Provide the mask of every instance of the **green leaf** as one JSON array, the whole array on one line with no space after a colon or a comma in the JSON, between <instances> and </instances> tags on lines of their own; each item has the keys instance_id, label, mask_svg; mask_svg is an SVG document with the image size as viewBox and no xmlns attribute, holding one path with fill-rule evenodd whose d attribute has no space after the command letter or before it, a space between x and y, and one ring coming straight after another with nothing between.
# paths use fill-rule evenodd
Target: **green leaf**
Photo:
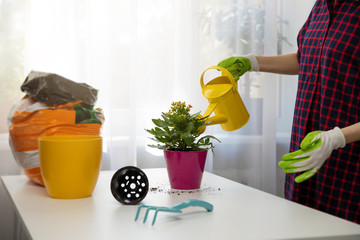
<instances>
[{"instance_id":1,"label":"green leaf","mask_svg":"<svg viewBox=\"0 0 360 240\"><path fill-rule=\"evenodd\" d=\"M146 129L144 130L153 135L156 135L156 133L154 129Z\"/></svg>"},{"instance_id":2,"label":"green leaf","mask_svg":"<svg viewBox=\"0 0 360 240\"><path fill-rule=\"evenodd\" d=\"M155 136L157 142L163 143L167 143L168 141L168 139L166 138L161 137L157 136Z\"/></svg>"},{"instance_id":3,"label":"green leaf","mask_svg":"<svg viewBox=\"0 0 360 240\"><path fill-rule=\"evenodd\" d=\"M165 149L165 146L163 145L154 145L148 144L150 145L146 145L153 148L164 149Z\"/></svg>"},{"instance_id":4,"label":"green leaf","mask_svg":"<svg viewBox=\"0 0 360 240\"><path fill-rule=\"evenodd\" d=\"M161 127L165 127L169 125L164 121L160 119L152 119L153 122L156 126Z\"/></svg>"},{"instance_id":5,"label":"green leaf","mask_svg":"<svg viewBox=\"0 0 360 240\"><path fill-rule=\"evenodd\" d=\"M192 145L194 141L194 139L192 135L189 133L187 132L181 135L181 139L183 139L187 145Z\"/></svg>"},{"instance_id":6,"label":"green leaf","mask_svg":"<svg viewBox=\"0 0 360 240\"><path fill-rule=\"evenodd\" d=\"M221 142L221 141L215 137L211 135L208 135L204 136L198 140L200 141L200 140L208 138L208 139L212 139L217 140L220 144Z\"/></svg>"},{"instance_id":7,"label":"green leaf","mask_svg":"<svg viewBox=\"0 0 360 240\"><path fill-rule=\"evenodd\" d=\"M157 127L155 127L154 131L155 129L155 133L154 136L159 137L161 137L165 135L165 132L161 129Z\"/></svg>"},{"instance_id":8,"label":"green leaf","mask_svg":"<svg viewBox=\"0 0 360 240\"><path fill-rule=\"evenodd\" d=\"M177 124L181 124L185 123L185 118L179 116L175 116L171 119L173 119L173 122Z\"/></svg>"},{"instance_id":9,"label":"green leaf","mask_svg":"<svg viewBox=\"0 0 360 240\"><path fill-rule=\"evenodd\" d=\"M167 126L163 128L165 129L164 130L168 133L169 133L170 135L171 131Z\"/></svg>"},{"instance_id":10,"label":"green leaf","mask_svg":"<svg viewBox=\"0 0 360 240\"><path fill-rule=\"evenodd\" d=\"M155 138L148 138L154 141L158 142L159 141Z\"/></svg>"},{"instance_id":11,"label":"green leaf","mask_svg":"<svg viewBox=\"0 0 360 240\"><path fill-rule=\"evenodd\" d=\"M163 121L168 121L169 119L169 118L168 114L163 112L161 115L161 117L165 120Z\"/></svg>"},{"instance_id":12,"label":"green leaf","mask_svg":"<svg viewBox=\"0 0 360 240\"><path fill-rule=\"evenodd\" d=\"M186 129L187 132L192 132L198 129L195 128L195 126L193 122L191 122L187 124Z\"/></svg>"}]
</instances>

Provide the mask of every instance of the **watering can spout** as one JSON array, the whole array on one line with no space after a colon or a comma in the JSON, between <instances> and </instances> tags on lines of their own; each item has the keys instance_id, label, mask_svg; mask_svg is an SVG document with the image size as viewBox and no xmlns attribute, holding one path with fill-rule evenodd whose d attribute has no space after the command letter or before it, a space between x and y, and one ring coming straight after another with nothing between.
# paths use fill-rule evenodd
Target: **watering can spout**
<instances>
[{"instance_id":1,"label":"watering can spout","mask_svg":"<svg viewBox=\"0 0 360 240\"><path fill-rule=\"evenodd\" d=\"M214 115L216 116L208 117L205 122L206 124L207 125L199 128L199 133L201 134L206 131L206 126L207 126L211 125L220 124L225 124L228 120L226 116L224 115ZM198 115L200 119L201 117L202 119L202 115Z\"/></svg>"},{"instance_id":2,"label":"watering can spout","mask_svg":"<svg viewBox=\"0 0 360 240\"><path fill-rule=\"evenodd\" d=\"M207 119L209 120L205 121L209 124L207 125L223 124L227 122L228 120L226 116L224 115L217 115L213 116Z\"/></svg>"},{"instance_id":3,"label":"watering can spout","mask_svg":"<svg viewBox=\"0 0 360 240\"><path fill-rule=\"evenodd\" d=\"M232 76L226 69L218 66L214 66L208 68L202 73L200 81L203 96L208 99L209 105L204 115L209 117L206 120L207 125L220 124L223 130L228 131L233 131L238 129L244 126L249 120L250 116L237 90L237 85ZM211 80L206 84L204 84L204 73L210 69L215 69L221 71L222 75ZM215 116L210 116L213 112ZM201 130L205 131L205 127Z\"/></svg>"}]
</instances>

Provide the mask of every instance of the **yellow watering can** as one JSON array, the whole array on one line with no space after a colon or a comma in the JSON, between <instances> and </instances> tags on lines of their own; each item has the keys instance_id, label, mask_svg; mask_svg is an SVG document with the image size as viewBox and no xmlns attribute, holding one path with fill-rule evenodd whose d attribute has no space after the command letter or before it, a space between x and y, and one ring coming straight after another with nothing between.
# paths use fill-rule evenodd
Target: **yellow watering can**
<instances>
[{"instance_id":1,"label":"yellow watering can","mask_svg":"<svg viewBox=\"0 0 360 240\"><path fill-rule=\"evenodd\" d=\"M234 80L230 72L224 68L217 66L213 66L206 69L202 74L200 80L202 91L203 96L208 100L209 104L208 108L205 112L204 116L209 116L207 120L209 125L220 124L223 130L228 131L233 131L238 129L244 126L249 120L250 116L238 92L238 88L237 84ZM206 71L211 69L215 69L221 71L222 75L211 80L206 84L204 84L204 75ZM214 116L210 116L213 112L214 112ZM204 127L203 131L205 131Z\"/></svg>"}]
</instances>

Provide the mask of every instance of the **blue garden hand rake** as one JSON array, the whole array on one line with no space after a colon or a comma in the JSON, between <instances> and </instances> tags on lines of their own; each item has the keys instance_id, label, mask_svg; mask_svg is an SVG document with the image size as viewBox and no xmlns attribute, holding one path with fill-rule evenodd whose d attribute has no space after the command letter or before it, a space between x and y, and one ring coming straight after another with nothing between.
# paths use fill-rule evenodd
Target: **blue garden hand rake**
<instances>
[{"instance_id":1,"label":"blue garden hand rake","mask_svg":"<svg viewBox=\"0 0 360 240\"><path fill-rule=\"evenodd\" d=\"M152 223L153 226L155 222L158 212L162 211L163 212L169 212L182 213L181 209L186 208L192 206L196 207L197 206L205 208L208 212L214 211L213 210L213 205L205 201L193 199L189 199L191 200L184 201L177 204L171 207L162 207L143 205L143 204L139 206L136 214L135 221L138 219L140 212L142 208L146 208L145 217L144 215L143 223L145 223L147 219L150 210L154 210L155 211Z\"/></svg>"}]
</instances>

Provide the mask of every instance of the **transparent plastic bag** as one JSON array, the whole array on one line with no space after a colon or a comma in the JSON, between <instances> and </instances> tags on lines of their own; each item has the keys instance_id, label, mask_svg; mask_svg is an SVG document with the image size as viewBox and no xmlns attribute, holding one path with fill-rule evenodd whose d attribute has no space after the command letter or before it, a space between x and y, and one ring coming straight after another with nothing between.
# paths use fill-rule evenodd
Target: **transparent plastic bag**
<instances>
[{"instance_id":1,"label":"transparent plastic bag","mask_svg":"<svg viewBox=\"0 0 360 240\"><path fill-rule=\"evenodd\" d=\"M9 115L8 121L9 125L9 142L15 159L29 179L41 185L44 185L41 175L40 164L38 157L38 138L42 136L55 135L100 135L104 117L101 108L94 109L93 105L97 99L97 90L87 85L77 83L53 74L35 74L31 72L32 77L27 77L23 85L27 94L18 103L14 105ZM43 76L40 78L34 78L34 76ZM80 97L78 91L84 94ZM36 79L35 83L30 81Z\"/></svg>"}]
</instances>

